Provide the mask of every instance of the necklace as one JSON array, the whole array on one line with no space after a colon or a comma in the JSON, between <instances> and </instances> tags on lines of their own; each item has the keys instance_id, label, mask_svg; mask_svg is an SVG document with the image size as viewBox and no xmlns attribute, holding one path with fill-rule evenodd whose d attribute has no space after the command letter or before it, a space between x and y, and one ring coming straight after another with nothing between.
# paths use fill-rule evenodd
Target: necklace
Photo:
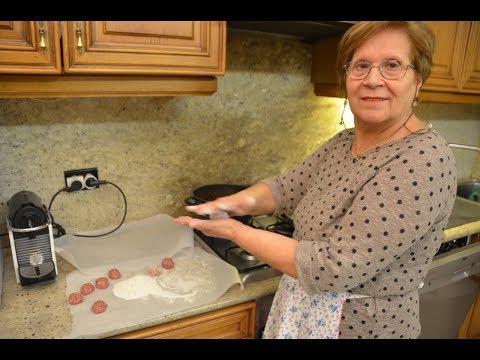
<instances>
[{"instance_id":1,"label":"necklace","mask_svg":"<svg viewBox=\"0 0 480 360\"><path fill-rule=\"evenodd\" d=\"M409 119L413 113L410 113L410 114L401 126L393 133L388 136L383 138L372 146L368 148L362 152L357 154L354 154L353 149L353 144L355 140L353 141L350 150L351 154L353 157L355 162L361 159L364 155L366 153L373 148L377 147L378 146L388 140L396 134L401 128L405 126L406 123Z\"/></svg>"},{"instance_id":2,"label":"necklace","mask_svg":"<svg viewBox=\"0 0 480 360\"><path fill-rule=\"evenodd\" d=\"M402 125L412 134L414 134L422 130L424 130L424 128L421 128L413 131L407 126L406 122ZM432 131L433 126L427 119L426 121L427 123L426 128L429 132Z\"/></svg>"},{"instance_id":3,"label":"necklace","mask_svg":"<svg viewBox=\"0 0 480 360\"><path fill-rule=\"evenodd\" d=\"M378 142L372 146L368 148L362 152L357 154L354 154L352 149L351 148L351 153L353 157L355 162L359 160L363 157L365 153L381 144L382 142L386 141L392 137L393 135L397 133L399 129L392 134L382 139ZM353 146L353 141L352 143L352 148Z\"/></svg>"}]
</instances>

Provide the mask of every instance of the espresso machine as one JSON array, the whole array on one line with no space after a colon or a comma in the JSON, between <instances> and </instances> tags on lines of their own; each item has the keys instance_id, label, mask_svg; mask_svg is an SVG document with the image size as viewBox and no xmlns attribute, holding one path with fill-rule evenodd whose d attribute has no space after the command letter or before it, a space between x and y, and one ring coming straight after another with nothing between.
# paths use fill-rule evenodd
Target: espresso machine
<instances>
[{"instance_id":1,"label":"espresso machine","mask_svg":"<svg viewBox=\"0 0 480 360\"><path fill-rule=\"evenodd\" d=\"M54 241L52 227L52 220L50 214L37 195L30 191L19 191L7 203L9 212L6 219L15 271L16 281L22 285L28 285L53 280L58 275L58 271L54 247Z\"/></svg>"}]
</instances>

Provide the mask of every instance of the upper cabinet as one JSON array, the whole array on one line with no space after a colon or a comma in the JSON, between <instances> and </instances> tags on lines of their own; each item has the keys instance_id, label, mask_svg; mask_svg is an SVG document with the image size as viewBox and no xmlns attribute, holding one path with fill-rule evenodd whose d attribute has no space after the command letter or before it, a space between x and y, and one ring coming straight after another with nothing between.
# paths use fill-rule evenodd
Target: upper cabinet
<instances>
[{"instance_id":1,"label":"upper cabinet","mask_svg":"<svg viewBox=\"0 0 480 360\"><path fill-rule=\"evenodd\" d=\"M421 96L421 101L453 102L480 102L478 98L480 91L480 22L454 21L429 21L425 22L432 28L436 36L436 49L434 55L432 68L430 77L423 86Z\"/></svg>"},{"instance_id":2,"label":"upper cabinet","mask_svg":"<svg viewBox=\"0 0 480 360\"><path fill-rule=\"evenodd\" d=\"M341 35L334 35L336 36L323 38L315 43L312 48L312 56L311 81L313 82L315 95L319 96L338 97L342 97L339 87L339 80L337 76L336 64L337 50L337 46L341 38Z\"/></svg>"},{"instance_id":3,"label":"upper cabinet","mask_svg":"<svg viewBox=\"0 0 480 360\"><path fill-rule=\"evenodd\" d=\"M54 22L39 21L35 22L13 21L0 21L0 73L7 74L58 74L62 72L59 29L58 24Z\"/></svg>"},{"instance_id":4,"label":"upper cabinet","mask_svg":"<svg viewBox=\"0 0 480 360\"><path fill-rule=\"evenodd\" d=\"M223 75L225 70L225 29L218 22L184 21L167 22L157 21L98 21L86 22L62 22L62 36L64 67L64 73L81 74L132 74L155 75L205 75L210 76Z\"/></svg>"},{"instance_id":5,"label":"upper cabinet","mask_svg":"<svg viewBox=\"0 0 480 360\"><path fill-rule=\"evenodd\" d=\"M209 95L216 91L216 76L225 74L226 21L93 21L37 22L5 21L0 23L0 73L8 75L0 75L0 97L53 96L150 96L173 95Z\"/></svg>"},{"instance_id":6,"label":"upper cabinet","mask_svg":"<svg viewBox=\"0 0 480 360\"><path fill-rule=\"evenodd\" d=\"M476 21L471 22L465 21L427 21L436 35L436 45L430 77L423 86L420 93L420 101L425 102L450 103L480 103L480 22ZM312 78L315 94L321 96L340 96L335 66L336 56L336 48L340 37L322 39L313 46L312 71Z\"/></svg>"}]
</instances>

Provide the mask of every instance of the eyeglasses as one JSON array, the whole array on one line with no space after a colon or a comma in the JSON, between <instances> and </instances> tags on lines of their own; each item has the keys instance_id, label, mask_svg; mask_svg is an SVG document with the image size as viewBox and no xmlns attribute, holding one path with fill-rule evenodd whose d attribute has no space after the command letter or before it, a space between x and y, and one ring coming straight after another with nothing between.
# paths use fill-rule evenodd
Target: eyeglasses
<instances>
[{"instance_id":1,"label":"eyeglasses","mask_svg":"<svg viewBox=\"0 0 480 360\"><path fill-rule=\"evenodd\" d=\"M409 68L415 69L415 66L411 64L404 64L397 60L387 60L378 65L372 65L367 62L362 61L354 62L349 62L344 65L345 72L350 78L358 80L367 78L372 68L377 67L382 77L389 80L395 80L400 79L404 77Z\"/></svg>"}]
</instances>

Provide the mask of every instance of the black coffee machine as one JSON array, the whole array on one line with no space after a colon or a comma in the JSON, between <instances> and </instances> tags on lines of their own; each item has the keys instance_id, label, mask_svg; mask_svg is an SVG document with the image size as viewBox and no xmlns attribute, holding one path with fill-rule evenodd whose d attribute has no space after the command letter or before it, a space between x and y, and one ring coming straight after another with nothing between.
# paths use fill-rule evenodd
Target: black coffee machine
<instances>
[{"instance_id":1,"label":"black coffee machine","mask_svg":"<svg viewBox=\"0 0 480 360\"><path fill-rule=\"evenodd\" d=\"M17 283L24 285L28 285L55 279L58 272L54 248L54 243L51 218L48 211L36 194L30 191L20 191L14 195L7 203L9 211L7 215L7 229L8 229Z\"/></svg>"}]
</instances>

